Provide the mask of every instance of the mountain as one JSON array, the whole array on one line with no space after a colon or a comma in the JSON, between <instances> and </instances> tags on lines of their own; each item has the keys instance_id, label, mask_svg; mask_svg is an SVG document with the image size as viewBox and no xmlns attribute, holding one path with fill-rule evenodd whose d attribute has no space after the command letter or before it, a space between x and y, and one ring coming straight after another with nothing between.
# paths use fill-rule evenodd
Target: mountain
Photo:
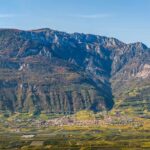
<instances>
[{"instance_id":1,"label":"mountain","mask_svg":"<svg viewBox=\"0 0 150 150\"><path fill-rule=\"evenodd\" d=\"M148 114L150 110L150 97L149 93L150 89L150 50L147 46L140 42L131 44L126 44L114 38L110 38L96 35L75 33L70 34L45 28L43 29L25 31L13 29L0 29L0 112L30 112L35 114L44 113L58 113L69 114L74 113L80 110L87 109L97 112L107 110L115 109L119 111L128 111L139 115Z\"/></svg>"}]
</instances>

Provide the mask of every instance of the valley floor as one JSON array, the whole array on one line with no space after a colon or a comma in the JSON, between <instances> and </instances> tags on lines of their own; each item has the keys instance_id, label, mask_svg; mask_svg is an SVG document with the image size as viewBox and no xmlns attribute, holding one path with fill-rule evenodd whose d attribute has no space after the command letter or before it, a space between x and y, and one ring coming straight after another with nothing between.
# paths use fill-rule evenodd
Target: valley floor
<instances>
[{"instance_id":1,"label":"valley floor","mask_svg":"<svg viewBox=\"0 0 150 150\"><path fill-rule=\"evenodd\" d=\"M139 150L150 150L150 119L144 119L135 117L117 116L109 116L107 115L100 119L95 118L87 120L83 120L80 118L75 119L72 117L65 117L63 116L55 118L47 119L42 116L42 118L34 118L22 119L15 117L11 117L7 119L2 118L0 122L0 150L79 150ZM62 124L59 123L62 122Z\"/></svg>"}]
</instances>

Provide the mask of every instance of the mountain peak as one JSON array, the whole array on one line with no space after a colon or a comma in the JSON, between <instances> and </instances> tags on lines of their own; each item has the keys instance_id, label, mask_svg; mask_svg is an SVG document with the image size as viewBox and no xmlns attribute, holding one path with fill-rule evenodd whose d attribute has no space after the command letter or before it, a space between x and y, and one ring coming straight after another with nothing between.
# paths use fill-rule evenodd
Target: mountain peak
<instances>
[{"instance_id":1,"label":"mountain peak","mask_svg":"<svg viewBox=\"0 0 150 150\"><path fill-rule=\"evenodd\" d=\"M128 45L133 46L140 49L147 49L148 48L144 43L140 42L135 42L137 43L132 43Z\"/></svg>"},{"instance_id":2,"label":"mountain peak","mask_svg":"<svg viewBox=\"0 0 150 150\"><path fill-rule=\"evenodd\" d=\"M41 32L48 31L52 31L52 29L48 28L41 28L39 29L30 30L28 31L37 32Z\"/></svg>"}]
</instances>

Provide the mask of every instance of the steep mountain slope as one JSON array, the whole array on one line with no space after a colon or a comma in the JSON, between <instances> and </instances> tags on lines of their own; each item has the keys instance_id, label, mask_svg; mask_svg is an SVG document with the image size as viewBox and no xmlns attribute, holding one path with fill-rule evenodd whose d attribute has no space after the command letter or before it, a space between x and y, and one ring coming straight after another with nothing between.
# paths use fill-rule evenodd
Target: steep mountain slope
<instances>
[{"instance_id":1,"label":"steep mountain slope","mask_svg":"<svg viewBox=\"0 0 150 150\"><path fill-rule=\"evenodd\" d=\"M82 109L90 109L96 111L110 110L114 105L114 101L115 99L115 108L120 109L126 109L126 107L132 107L132 104L126 105L128 101L132 101L133 97L125 93L138 87L149 88L149 79L150 51L143 43L128 44L130 45L121 42L116 39L93 35L78 34L80 33L69 34L48 29L42 29L29 31L25 31L9 29L0 30L0 110L3 112L7 111L14 112L32 112L35 114L42 112L51 113L73 113ZM149 94L144 94L146 97L146 104L149 106ZM134 109L142 107L141 105L133 106ZM145 104L145 99L139 99ZM149 111L149 107L145 110Z\"/></svg>"},{"instance_id":2,"label":"steep mountain slope","mask_svg":"<svg viewBox=\"0 0 150 150\"><path fill-rule=\"evenodd\" d=\"M116 104L115 104L122 112L122 108L123 109L127 110L127 112L131 112L140 115L142 115L146 113L149 114L150 110L150 93L149 95L150 89L150 49L148 49L144 46L140 44L140 46L139 51L137 48L131 47L130 53L131 52L128 57L127 55L128 60L124 66L113 77L112 75L111 83L112 81L113 92L115 96L116 100ZM134 55L132 57L132 50Z\"/></svg>"}]
</instances>

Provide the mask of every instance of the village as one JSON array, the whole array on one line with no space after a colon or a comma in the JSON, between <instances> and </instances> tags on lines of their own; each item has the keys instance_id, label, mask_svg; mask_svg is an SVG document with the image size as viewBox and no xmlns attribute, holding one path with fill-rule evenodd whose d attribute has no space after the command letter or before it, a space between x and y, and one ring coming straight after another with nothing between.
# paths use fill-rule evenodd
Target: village
<instances>
[{"instance_id":1,"label":"village","mask_svg":"<svg viewBox=\"0 0 150 150\"><path fill-rule=\"evenodd\" d=\"M126 126L128 125L134 128L139 128L143 126L143 122L134 118L127 116L120 116L118 117L117 115L113 116L106 115L102 117L104 118L95 118L81 119L77 118L74 116L64 116L56 118L51 119L47 119L29 118L27 119L15 118L10 121L11 120L2 120L1 119L0 124L3 124L4 128L11 131L11 132L15 132L18 133L25 129L35 129L39 130L45 128L45 129L51 127L61 127L66 126L70 127L74 126L85 127L90 127L97 126L101 127L108 126L115 126L117 127L122 126Z\"/></svg>"}]
</instances>

